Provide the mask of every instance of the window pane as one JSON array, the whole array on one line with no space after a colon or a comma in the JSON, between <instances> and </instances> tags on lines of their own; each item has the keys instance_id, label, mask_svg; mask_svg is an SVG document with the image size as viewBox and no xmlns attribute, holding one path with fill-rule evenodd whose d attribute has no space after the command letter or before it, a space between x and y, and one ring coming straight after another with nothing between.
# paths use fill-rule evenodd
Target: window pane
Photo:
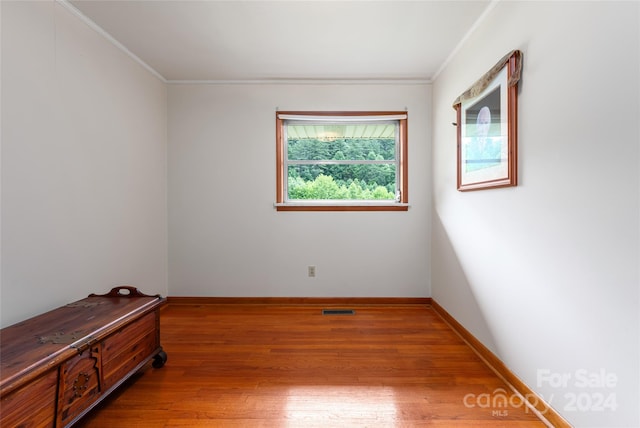
<instances>
[{"instance_id":1,"label":"window pane","mask_svg":"<svg viewBox=\"0 0 640 428\"><path fill-rule=\"evenodd\" d=\"M288 165L288 199L293 200L309 199L326 200L334 199L339 200L351 199L356 200L394 200L396 195L396 180L395 163L379 165Z\"/></svg>"},{"instance_id":2,"label":"window pane","mask_svg":"<svg viewBox=\"0 0 640 428\"><path fill-rule=\"evenodd\" d=\"M314 138L293 138L290 132L288 133L287 148L287 155L289 160L392 160L396 159L396 148L395 137L389 138L367 138L363 137L355 138L326 138L322 139ZM317 126L310 126L308 127L317 128ZM343 125L341 128L348 127Z\"/></svg>"}]
</instances>

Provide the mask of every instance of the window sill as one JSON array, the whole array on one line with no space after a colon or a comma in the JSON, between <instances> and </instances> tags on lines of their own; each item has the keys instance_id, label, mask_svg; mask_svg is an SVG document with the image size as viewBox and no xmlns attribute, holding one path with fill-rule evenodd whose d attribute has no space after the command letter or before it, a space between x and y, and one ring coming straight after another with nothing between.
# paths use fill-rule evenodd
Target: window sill
<instances>
[{"instance_id":1,"label":"window sill","mask_svg":"<svg viewBox=\"0 0 640 428\"><path fill-rule=\"evenodd\" d=\"M314 201L315 202L301 202L277 203L273 204L277 211L408 211L409 207L409 203L342 203Z\"/></svg>"}]
</instances>

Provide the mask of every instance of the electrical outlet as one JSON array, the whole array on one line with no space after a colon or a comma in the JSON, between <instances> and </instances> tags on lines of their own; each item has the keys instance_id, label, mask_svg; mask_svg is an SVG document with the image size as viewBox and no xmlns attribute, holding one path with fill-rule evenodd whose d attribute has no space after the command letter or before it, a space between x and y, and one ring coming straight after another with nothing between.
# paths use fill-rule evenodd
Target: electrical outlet
<instances>
[{"instance_id":1,"label":"electrical outlet","mask_svg":"<svg viewBox=\"0 0 640 428\"><path fill-rule=\"evenodd\" d=\"M308 277L315 277L316 275L316 266L308 266Z\"/></svg>"}]
</instances>

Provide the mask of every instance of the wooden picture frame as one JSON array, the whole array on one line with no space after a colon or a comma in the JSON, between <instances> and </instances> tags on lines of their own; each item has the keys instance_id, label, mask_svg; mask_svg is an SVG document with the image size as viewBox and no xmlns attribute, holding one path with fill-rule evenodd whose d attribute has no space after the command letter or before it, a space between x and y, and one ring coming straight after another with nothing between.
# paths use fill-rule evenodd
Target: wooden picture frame
<instances>
[{"instance_id":1,"label":"wooden picture frame","mask_svg":"<svg viewBox=\"0 0 640 428\"><path fill-rule=\"evenodd\" d=\"M457 190L462 191L477 190L513 186L517 186L517 82L510 84L513 73L519 73L516 62L516 54L511 54L495 76L477 96L465 99L455 106L457 121Z\"/></svg>"}]
</instances>

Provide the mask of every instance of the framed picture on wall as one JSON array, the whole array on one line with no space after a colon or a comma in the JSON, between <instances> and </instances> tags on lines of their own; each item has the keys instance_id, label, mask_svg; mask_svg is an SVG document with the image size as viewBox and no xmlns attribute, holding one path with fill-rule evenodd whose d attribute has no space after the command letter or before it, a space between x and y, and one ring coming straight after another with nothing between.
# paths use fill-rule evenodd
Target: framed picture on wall
<instances>
[{"instance_id":1,"label":"framed picture on wall","mask_svg":"<svg viewBox=\"0 0 640 428\"><path fill-rule=\"evenodd\" d=\"M457 189L461 191L476 190L517 185L517 81L513 84L513 74L517 71L519 76L520 63L515 63L517 54L513 53L503 59L504 64L499 63L480 80L481 88L475 96L461 97L459 103L454 104L457 114Z\"/></svg>"}]
</instances>

